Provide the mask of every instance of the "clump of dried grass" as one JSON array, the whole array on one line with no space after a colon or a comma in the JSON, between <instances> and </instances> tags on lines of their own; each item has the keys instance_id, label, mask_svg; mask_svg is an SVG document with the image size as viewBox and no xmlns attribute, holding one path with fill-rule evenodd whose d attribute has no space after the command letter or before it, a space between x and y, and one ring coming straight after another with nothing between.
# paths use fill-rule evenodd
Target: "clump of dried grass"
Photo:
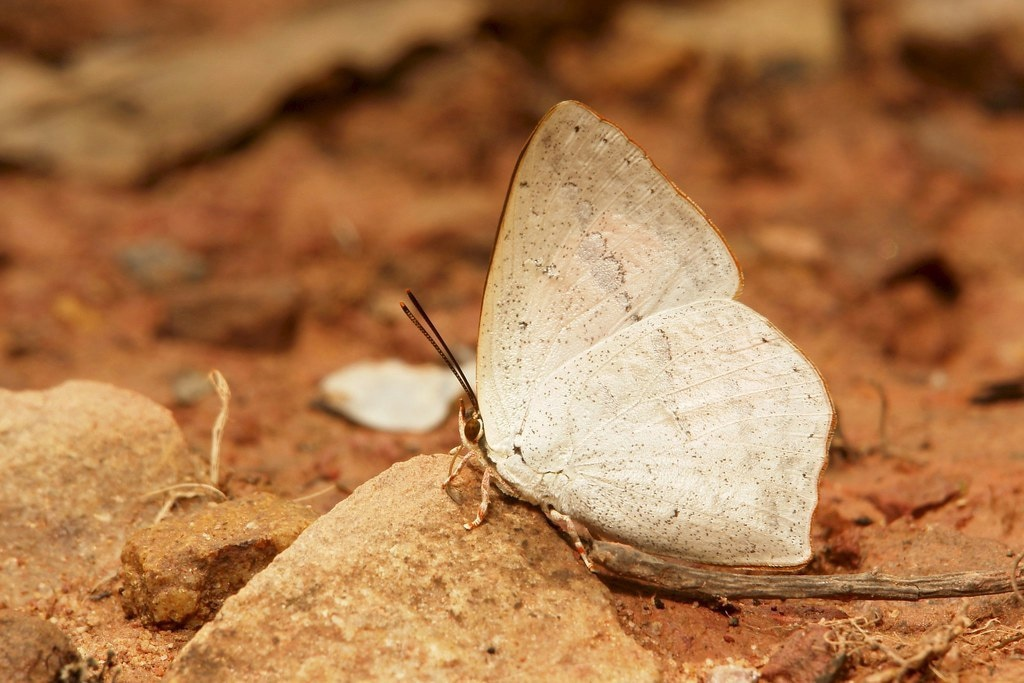
<instances>
[{"instance_id":1,"label":"clump of dried grass","mask_svg":"<svg viewBox=\"0 0 1024 683\"><path fill-rule=\"evenodd\" d=\"M180 500L209 495L225 500L227 496L218 487L220 453L224 430L228 418L231 393L230 388L222 373L215 369L209 373L209 379L217 394L221 404L219 412L211 431L211 443L209 459L208 483L200 482L187 482L162 488L148 493L146 497L164 494L169 494L153 522L155 524L165 518Z\"/></svg>"},{"instance_id":2,"label":"clump of dried grass","mask_svg":"<svg viewBox=\"0 0 1024 683\"><path fill-rule=\"evenodd\" d=\"M948 622L940 625L916 637L909 637L889 632L880 632L883 621L880 611L870 615L826 622L831 632L830 642L837 651L846 654L853 666L874 671L858 679L867 683L891 683L908 679L914 674L926 672L940 681L953 681L958 679L957 673L943 671L939 662L952 652L964 663L989 661L993 653L1024 639L1024 629L1005 626L997 618L990 618L981 626L967 614L968 600L962 600Z\"/></svg>"}]
</instances>

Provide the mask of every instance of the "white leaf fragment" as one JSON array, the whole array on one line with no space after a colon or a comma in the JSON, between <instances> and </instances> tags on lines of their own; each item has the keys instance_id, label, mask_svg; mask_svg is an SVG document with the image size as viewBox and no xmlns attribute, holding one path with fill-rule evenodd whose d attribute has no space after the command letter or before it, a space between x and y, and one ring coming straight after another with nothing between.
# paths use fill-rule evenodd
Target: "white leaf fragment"
<instances>
[{"instance_id":1,"label":"white leaf fragment","mask_svg":"<svg viewBox=\"0 0 1024 683\"><path fill-rule=\"evenodd\" d=\"M327 375L320 383L320 399L328 407L360 425L383 431L421 433L437 428L449 414L453 400L463 391L457 381L447 369L437 365L411 365L395 359L358 362Z\"/></svg>"}]
</instances>

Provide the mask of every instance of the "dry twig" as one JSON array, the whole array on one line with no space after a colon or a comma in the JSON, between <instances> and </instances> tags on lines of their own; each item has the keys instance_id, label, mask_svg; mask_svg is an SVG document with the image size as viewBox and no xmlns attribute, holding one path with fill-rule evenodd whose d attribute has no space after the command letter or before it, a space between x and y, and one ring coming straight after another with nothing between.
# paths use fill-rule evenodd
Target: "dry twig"
<instances>
[{"instance_id":1,"label":"dry twig","mask_svg":"<svg viewBox=\"0 0 1024 683\"><path fill-rule=\"evenodd\" d=\"M647 554L630 547L604 541L595 541L589 553L591 559L600 565L605 575L617 579L624 579L657 589L663 593L683 599L707 600L752 598L771 599L813 598L856 599L914 600L1012 593L1016 578L1008 576L1005 570L982 572L963 572L913 577L899 577L873 573L838 575L751 574L715 569L698 569ZM1014 564L1014 574L1020 565Z\"/></svg>"},{"instance_id":2,"label":"dry twig","mask_svg":"<svg viewBox=\"0 0 1024 683\"><path fill-rule=\"evenodd\" d=\"M228 417L231 392L228 384L222 373L215 369L210 372L208 376L218 395L221 407L211 432L210 468L209 477L211 485L216 487L219 480L219 467L220 451L223 433Z\"/></svg>"},{"instance_id":3,"label":"dry twig","mask_svg":"<svg viewBox=\"0 0 1024 683\"><path fill-rule=\"evenodd\" d=\"M293 499L292 502L299 503L308 501L330 492L339 490L339 486L332 483L318 490Z\"/></svg>"},{"instance_id":4,"label":"dry twig","mask_svg":"<svg viewBox=\"0 0 1024 683\"><path fill-rule=\"evenodd\" d=\"M1024 550L1015 558L1010 574L1011 589L1018 601L1022 604L1024 604L1024 595L1021 591L1017 579L1017 575L1022 562L1024 559Z\"/></svg>"}]
</instances>

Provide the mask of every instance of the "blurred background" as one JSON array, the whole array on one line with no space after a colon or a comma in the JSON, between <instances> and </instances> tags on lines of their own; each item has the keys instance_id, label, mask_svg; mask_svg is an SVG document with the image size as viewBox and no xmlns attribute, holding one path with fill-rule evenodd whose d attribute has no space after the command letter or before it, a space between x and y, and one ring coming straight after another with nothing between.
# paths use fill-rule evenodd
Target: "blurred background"
<instances>
[{"instance_id":1,"label":"blurred background","mask_svg":"<svg viewBox=\"0 0 1024 683\"><path fill-rule=\"evenodd\" d=\"M359 359L432 360L430 351L396 305L406 287L418 292L452 344L472 351L483 282L508 180L527 134L554 101L576 97L625 129L721 228L747 274L745 298L806 349L832 385L849 435L877 441L877 397L864 383L886 380L911 390L955 388L962 399L982 381L1015 377L1022 365L1024 169L1024 5L1014 1L716 0L685 2L476 2L469 0L379 0L375 2L50 1L0 4L0 387L43 388L71 378L98 379L138 390L170 406L191 439L203 441L218 407L204 377L214 366L226 375L236 394L225 459L238 481L298 494L325 482L338 482L337 497L396 460L454 444L454 422L425 435L383 434L310 409L319 381L332 370Z\"/></svg>"},{"instance_id":2,"label":"blurred background","mask_svg":"<svg viewBox=\"0 0 1024 683\"><path fill-rule=\"evenodd\" d=\"M1024 4L1017 0L701 0L682 1L266 0L0 0L0 389L44 389L73 378L98 380L133 389L170 408L200 461L220 405L206 378L213 367L225 374L233 395L222 454L220 487L232 496L265 489L327 511L370 477L418 453L445 452L458 443L451 391L413 378L443 422L400 403L415 390L395 387L376 365L340 390L349 410L326 409L321 381L333 371L366 361L441 365L397 305L412 287L457 353L472 359L484 281L506 189L522 146L545 111L561 99L579 99L624 129L719 227L745 271L744 301L776 323L823 372L838 410L839 426L814 525L814 573L877 569L905 575L1000 567L1006 544L1019 543L1024 494L1024 191ZM681 665L777 644L781 630L735 629L720 618L723 636L707 636L708 609L677 605L687 616L665 620L648 595L618 589L620 617L640 640ZM130 681L157 678L188 635L149 632L98 611L107 603L83 602L67 613L87 623L94 653L139 642ZM875 627L899 638L950 621L944 603L893 608ZM944 658L944 671L983 671L992 662L1020 661L1020 639ZM809 623L845 615L826 603L760 608L766 624L786 610ZM1020 623L993 603L978 603L977 623ZM387 429L359 417L352 405L385 413Z\"/></svg>"},{"instance_id":3,"label":"blurred background","mask_svg":"<svg viewBox=\"0 0 1024 683\"><path fill-rule=\"evenodd\" d=\"M378 432L315 409L320 379L354 361L393 358L416 364L436 360L396 305L408 286L418 293L451 345L473 351L479 303L506 186L519 151L542 114L559 99L578 98L623 128L720 228L746 271L745 301L771 318L818 363L832 388L849 443L878 444L879 383L893 409L888 430L916 446L935 438L927 428L934 405L963 406L987 381L1012 380L1022 373L1024 293L1024 125L1024 5L1016 1L716 0L681 2L574 2L438 0L314 1L116 0L6 2L0 9L0 387L45 388L71 378L98 379L139 391L172 408L193 444L204 443L218 405L204 378L214 366L225 374L235 394L224 454L229 488L268 488L293 496L337 484L318 504L324 510L391 462L456 444L454 420L424 434Z\"/></svg>"}]
</instances>

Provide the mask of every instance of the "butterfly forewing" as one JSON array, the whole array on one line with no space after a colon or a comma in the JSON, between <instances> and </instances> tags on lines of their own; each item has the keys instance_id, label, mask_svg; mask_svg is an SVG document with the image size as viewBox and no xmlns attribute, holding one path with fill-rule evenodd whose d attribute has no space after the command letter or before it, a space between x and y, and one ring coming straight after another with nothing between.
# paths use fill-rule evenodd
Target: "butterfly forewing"
<instances>
[{"instance_id":1,"label":"butterfly forewing","mask_svg":"<svg viewBox=\"0 0 1024 683\"><path fill-rule=\"evenodd\" d=\"M537 399L536 384L593 344L661 310L708 298L732 298L740 290L740 273L729 250L701 211L672 185L639 148L617 128L576 102L564 102L552 109L535 130L520 159L509 190L484 294L478 349L478 393L488 444L496 457L507 454L531 403Z\"/></svg>"}]
</instances>

